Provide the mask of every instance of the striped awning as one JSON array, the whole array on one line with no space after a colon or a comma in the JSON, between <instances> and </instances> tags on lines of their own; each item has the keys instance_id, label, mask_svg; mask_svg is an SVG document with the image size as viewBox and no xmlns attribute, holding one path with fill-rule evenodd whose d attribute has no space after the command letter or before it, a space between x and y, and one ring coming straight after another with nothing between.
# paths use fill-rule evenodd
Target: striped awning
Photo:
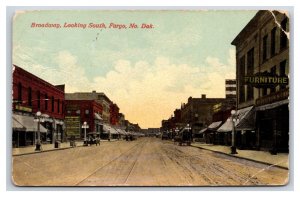
<instances>
[{"instance_id":1,"label":"striped awning","mask_svg":"<svg viewBox=\"0 0 300 197\"><path fill-rule=\"evenodd\" d=\"M29 116L16 114L13 114L13 129L16 130L20 130L28 132L37 132L38 130L38 122L36 121L35 120L33 116ZM47 132L47 129L40 124L39 129L40 127L40 132L45 133Z\"/></svg>"}]
</instances>

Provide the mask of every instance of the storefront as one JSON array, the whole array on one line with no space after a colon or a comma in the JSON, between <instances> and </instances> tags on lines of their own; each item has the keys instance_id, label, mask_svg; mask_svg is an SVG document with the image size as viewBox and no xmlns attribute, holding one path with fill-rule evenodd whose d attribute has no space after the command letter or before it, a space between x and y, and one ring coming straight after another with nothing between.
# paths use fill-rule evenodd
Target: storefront
<instances>
[{"instance_id":1,"label":"storefront","mask_svg":"<svg viewBox=\"0 0 300 197\"><path fill-rule=\"evenodd\" d=\"M288 99L280 101L270 104L263 105L256 107L256 111L257 131L257 148L264 150L269 150L273 154L277 154L277 152L289 152L289 108L288 103L289 103Z\"/></svg>"},{"instance_id":2,"label":"storefront","mask_svg":"<svg viewBox=\"0 0 300 197\"><path fill-rule=\"evenodd\" d=\"M36 141L36 138L38 130L38 123L39 122L35 121L34 117L29 115L23 114L16 114L14 113L12 117L12 121L13 125L12 124L13 130L12 140L13 142L13 147L21 147L25 146L34 145ZM41 136L45 136L47 132L47 129L40 124L39 131L41 132Z\"/></svg>"}]
</instances>

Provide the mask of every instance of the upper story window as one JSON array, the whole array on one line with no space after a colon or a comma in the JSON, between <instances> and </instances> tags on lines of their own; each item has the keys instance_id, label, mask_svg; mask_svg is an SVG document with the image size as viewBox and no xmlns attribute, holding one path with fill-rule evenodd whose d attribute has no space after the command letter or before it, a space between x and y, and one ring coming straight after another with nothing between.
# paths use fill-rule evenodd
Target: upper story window
<instances>
[{"instance_id":1,"label":"upper story window","mask_svg":"<svg viewBox=\"0 0 300 197\"><path fill-rule=\"evenodd\" d=\"M245 75L245 56L244 56L240 58L239 63L239 70L240 78L241 80ZM239 101L240 103L245 102L245 89L244 85L240 79L239 87Z\"/></svg>"},{"instance_id":2,"label":"upper story window","mask_svg":"<svg viewBox=\"0 0 300 197\"><path fill-rule=\"evenodd\" d=\"M254 74L254 48L253 48L249 50L247 54L247 75L251 76L252 75ZM252 87L248 85L247 88L247 100L252 100L254 98L253 91L253 87Z\"/></svg>"},{"instance_id":3,"label":"upper story window","mask_svg":"<svg viewBox=\"0 0 300 197\"><path fill-rule=\"evenodd\" d=\"M58 98L57 103L57 112L60 113L60 100Z\"/></svg>"},{"instance_id":4,"label":"upper story window","mask_svg":"<svg viewBox=\"0 0 300 197\"><path fill-rule=\"evenodd\" d=\"M52 112L54 112L54 96L51 97L51 98Z\"/></svg>"},{"instance_id":5,"label":"upper story window","mask_svg":"<svg viewBox=\"0 0 300 197\"><path fill-rule=\"evenodd\" d=\"M22 85L19 81L18 86L18 101L21 102L22 102Z\"/></svg>"},{"instance_id":6,"label":"upper story window","mask_svg":"<svg viewBox=\"0 0 300 197\"><path fill-rule=\"evenodd\" d=\"M45 94L45 110L48 110L48 96L49 95Z\"/></svg>"},{"instance_id":7,"label":"upper story window","mask_svg":"<svg viewBox=\"0 0 300 197\"><path fill-rule=\"evenodd\" d=\"M276 75L276 66L273 66L271 69L270 74L271 72L272 76ZM270 92L273 93L276 91L276 87L275 86L270 88Z\"/></svg>"},{"instance_id":8,"label":"upper story window","mask_svg":"<svg viewBox=\"0 0 300 197\"><path fill-rule=\"evenodd\" d=\"M277 28L275 27L274 27L271 32L271 49L270 53L271 51L271 56L275 55L276 47L276 32Z\"/></svg>"},{"instance_id":9,"label":"upper story window","mask_svg":"<svg viewBox=\"0 0 300 197\"><path fill-rule=\"evenodd\" d=\"M264 62L267 58L267 43L268 35L265 35L263 38L263 60Z\"/></svg>"},{"instance_id":10,"label":"upper story window","mask_svg":"<svg viewBox=\"0 0 300 197\"><path fill-rule=\"evenodd\" d=\"M40 91L37 91L37 106L39 110L40 108Z\"/></svg>"},{"instance_id":11,"label":"upper story window","mask_svg":"<svg viewBox=\"0 0 300 197\"><path fill-rule=\"evenodd\" d=\"M30 86L28 89L28 105L31 106L32 106L32 90Z\"/></svg>"},{"instance_id":12,"label":"upper story window","mask_svg":"<svg viewBox=\"0 0 300 197\"><path fill-rule=\"evenodd\" d=\"M286 32L283 32L286 31L287 31L287 18L285 18L281 23L281 27L282 29L285 30L283 31L282 30L281 31L280 36L280 49L285 49L287 46L287 35L284 33Z\"/></svg>"}]
</instances>

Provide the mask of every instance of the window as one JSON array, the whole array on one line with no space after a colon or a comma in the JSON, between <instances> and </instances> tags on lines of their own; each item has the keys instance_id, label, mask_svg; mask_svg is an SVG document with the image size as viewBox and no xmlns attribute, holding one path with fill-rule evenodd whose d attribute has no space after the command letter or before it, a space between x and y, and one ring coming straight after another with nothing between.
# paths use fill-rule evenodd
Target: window
<instances>
[{"instance_id":1,"label":"window","mask_svg":"<svg viewBox=\"0 0 300 197\"><path fill-rule=\"evenodd\" d=\"M18 86L18 102L22 102L22 85L19 81Z\"/></svg>"},{"instance_id":2,"label":"window","mask_svg":"<svg viewBox=\"0 0 300 197\"><path fill-rule=\"evenodd\" d=\"M248 51L247 56L247 75L249 76L253 75L254 71L254 48L252 48L252 49ZM247 86L247 100L252 100L253 98L253 87L252 87L248 85Z\"/></svg>"},{"instance_id":3,"label":"window","mask_svg":"<svg viewBox=\"0 0 300 197\"><path fill-rule=\"evenodd\" d=\"M268 35L265 35L263 38L263 60L264 62L267 58L267 43Z\"/></svg>"},{"instance_id":4,"label":"window","mask_svg":"<svg viewBox=\"0 0 300 197\"><path fill-rule=\"evenodd\" d=\"M276 66L274 66L272 67L270 73L271 71L272 76L276 75ZM270 93L274 93L276 90L276 86L274 86L270 88Z\"/></svg>"},{"instance_id":5,"label":"window","mask_svg":"<svg viewBox=\"0 0 300 197\"><path fill-rule=\"evenodd\" d=\"M52 112L54 112L54 96L52 96L51 99L52 103L51 101L52 107Z\"/></svg>"},{"instance_id":6,"label":"window","mask_svg":"<svg viewBox=\"0 0 300 197\"><path fill-rule=\"evenodd\" d=\"M242 81L245 75L245 57L244 55L241 59L240 57L239 66L240 81L239 86L239 102L241 103L245 101L245 89L243 81Z\"/></svg>"},{"instance_id":7,"label":"window","mask_svg":"<svg viewBox=\"0 0 300 197\"><path fill-rule=\"evenodd\" d=\"M275 47L276 39L276 29L278 28L274 27L271 32L271 56L275 55L275 49L276 45Z\"/></svg>"},{"instance_id":8,"label":"window","mask_svg":"<svg viewBox=\"0 0 300 197\"><path fill-rule=\"evenodd\" d=\"M281 62L280 63L280 71L279 75L282 76L286 76L285 72L286 68L286 60L285 60ZM280 89L284 89L285 87L285 85L280 85Z\"/></svg>"},{"instance_id":9,"label":"window","mask_svg":"<svg viewBox=\"0 0 300 197\"><path fill-rule=\"evenodd\" d=\"M48 96L49 95L45 94L45 110L48 110Z\"/></svg>"},{"instance_id":10,"label":"window","mask_svg":"<svg viewBox=\"0 0 300 197\"><path fill-rule=\"evenodd\" d=\"M30 86L28 89L28 105L31 106L32 106L32 90Z\"/></svg>"},{"instance_id":11,"label":"window","mask_svg":"<svg viewBox=\"0 0 300 197\"><path fill-rule=\"evenodd\" d=\"M262 88L262 96L268 95L267 94L267 88Z\"/></svg>"},{"instance_id":12,"label":"window","mask_svg":"<svg viewBox=\"0 0 300 197\"><path fill-rule=\"evenodd\" d=\"M60 100L58 98L57 105L57 112L60 113Z\"/></svg>"},{"instance_id":13,"label":"window","mask_svg":"<svg viewBox=\"0 0 300 197\"><path fill-rule=\"evenodd\" d=\"M286 48L287 46L287 37L285 33L286 32L281 31L280 36L280 48L281 50ZM287 18L286 18L281 22L281 26L284 31L287 31Z\"/></svg>"},{"instance_id":14,"label":"window","mask_svg":"<svg viewBox=\"0 0 300 197\"><path fill-rule=\"evenodd\" d=\"M37 91L37 106L40 111L40 91Z\"/></svg>"}]
</instances>

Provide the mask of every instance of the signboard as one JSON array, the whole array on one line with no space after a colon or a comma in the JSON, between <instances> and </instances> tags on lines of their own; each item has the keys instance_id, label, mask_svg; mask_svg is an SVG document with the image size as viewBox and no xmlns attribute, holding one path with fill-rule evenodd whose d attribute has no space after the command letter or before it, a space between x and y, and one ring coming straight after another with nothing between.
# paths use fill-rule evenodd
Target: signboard
<instances>
[{"instance_id":1,"label":"signboard","mask_svg":"<svg viewBox=\"0 0 300 197\"><path fill-rule=\"evenodd\" d=\"M287 89L289 88L285 89L281 91L279 91L269 95L256 99L256 105L258 106L272 103L282 100L287 99L289 96L289 89Z\"/></svg>"},{"instance_id":2,"label":"signboard","mask_svg":"<svg viewBox=\"0 0 300 197\"><path fill-rule=\"evenodd\" d=\"M65 119L65 124L66 128L65 131L68 137L69 136L73 136L71 135L80 136L80 116L66 116Z\"/></svg>"},{"instance_id":3,"label":"signboard","mask_svg":"<svg viewBox=\"0 0 300 197\"><path fill-rule=\"evenodd\" d=\"M289 80L287 76L279 76L275 74L276 75L269 73L266 72L262 73L256 73L255 75L251 76L244 76L243 81L245 85L250 85L254 87L259 88L274 87L278 85L288 85L288 82Z\"/></svg>"},{"instance_id":4,"label":"signboard","mask_svg":"<svg viewBox=\"0 0 300 197\"><path fill-rule=\"evenodd\" d=\"M223 103L219 103L214 105L213 106L213 112L215 113L221 110L222 104Z\"/></svg>"},{"instance_id":5,"label":"signboard","mask_svg":"<svg viewBox=\"0 0 300 197\"><path fill-rule=\"evenodd\" d=\"M17 106L16 104L15 109L18 110L26 112L32 112L32 108L22 106L18 105Z\"/></svg>"}]
</instances>

